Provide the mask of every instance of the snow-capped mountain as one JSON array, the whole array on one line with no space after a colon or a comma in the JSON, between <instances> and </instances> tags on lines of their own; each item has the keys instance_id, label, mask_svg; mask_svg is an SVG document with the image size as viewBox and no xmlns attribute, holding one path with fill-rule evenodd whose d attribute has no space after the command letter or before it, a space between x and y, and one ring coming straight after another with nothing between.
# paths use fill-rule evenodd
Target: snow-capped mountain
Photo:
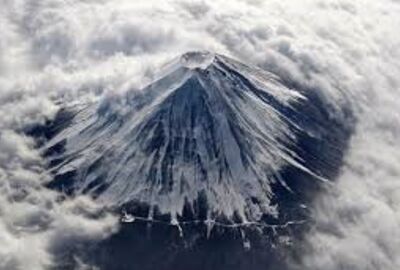
<instances>
[{"instance_id":1,"label":"snow-capped mountain","mask_svg":"<svg viewBox=\"0 0 400 270\"><path fill-rule=\"evenodd\" d=\"M207 52L190 52L179 57L163 67L155 80L143 89L129 91L123 95L106 99L98 103L84 104L72 107L66 105L57 118L47 129L46 136L49 140L43 145L43 151L55 176L49 187L62 189L68 193L87 193L110 205L122 207L136 202L150 206L149 217L155 212L171 215L172 221L181 218L185 209L197 216L205 208L204 218L214 219L220 216L230 219L235 217L243 221L252 221L268 218L286 221L301 217L312 193L323 183L332 179L338 171L350 132L348 128L334 117L324 104L324 100L318 93L291 88L277 76L254 67L250 67L224 56Z\"/></svg>"}]
</instances>

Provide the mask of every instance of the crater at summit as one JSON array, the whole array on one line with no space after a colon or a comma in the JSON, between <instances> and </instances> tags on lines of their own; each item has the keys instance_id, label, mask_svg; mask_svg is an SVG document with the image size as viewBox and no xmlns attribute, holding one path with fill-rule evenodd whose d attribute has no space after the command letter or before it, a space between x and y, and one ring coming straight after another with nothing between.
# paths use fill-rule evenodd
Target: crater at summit
<instances>
[{"instance_id":1,"label":"crater at summit","mask_svg":"<svg viewBox=\"0 0 400 270\"><path fill-rule=\"evenodd\" d=\"M193 52L188 52L184 54L180 57L180 63L185 67L192 69L198 68L202 69L206 69L208 67L213 63L215 56L215 54L207 51L191 51Z\"/></svg>"}]
</instances>

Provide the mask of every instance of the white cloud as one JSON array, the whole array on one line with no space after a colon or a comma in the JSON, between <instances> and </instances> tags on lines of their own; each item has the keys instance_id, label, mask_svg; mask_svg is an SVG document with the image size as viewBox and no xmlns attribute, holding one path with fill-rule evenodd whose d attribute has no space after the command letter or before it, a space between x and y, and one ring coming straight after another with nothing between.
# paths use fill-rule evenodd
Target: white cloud
<instances>
[{"instance_id":1,"label":"white cloud","mask_svg":"<svg viewBox=\"0 0 400 270\"><path fill-rule=\"evenodd\" d=\"M345 102L351 103L359 119L341 175L334 190L316 201L315 217L318 225L309 237L310 251L304 254L304 266L308 269L399 269L400 240L400 155L400 117L399 112L400 88L400 39L396 26L400 24L400 6L398 1L347 0L261 1L254 0L216 1L116 1L2 0L0 15L1 40L0 45L0 269L43 269L54 262L57 241L79 238L105 236L116 222L109 216L94 221L75 209L87 205L96 208L86 199L57 203L57 195L40 187L41 182L48 176L43 172L42 163L30 140L18 132L23 126L53 116L58 107L54 100L62 99L73 100L85 98L96 98L105 92L120 91L143 84L158 64L187 50L208 49L227 54L270 70L305 87L319 89L331 106ZM38 231L29 231L36 226Z\"/></svg>"}]
</instances>

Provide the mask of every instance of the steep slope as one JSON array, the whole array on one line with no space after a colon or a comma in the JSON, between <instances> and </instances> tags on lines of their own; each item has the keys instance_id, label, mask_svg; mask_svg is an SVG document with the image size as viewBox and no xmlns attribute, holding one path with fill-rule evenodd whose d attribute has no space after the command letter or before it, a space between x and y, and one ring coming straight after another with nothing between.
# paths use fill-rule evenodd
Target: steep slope
<instances>
[{"instance_id":1,"label":"steep slope","mask_svg":"<svg viewBox=\"0 0 400 270\"><path fill-rule=\"evenodd\" d=\"M196 217L212 219L222 216L229 219L237 218L241 221L267 219L286 221L301 218L312 193L323 183L333 178L339 169L350 131L347 127L336 120L324 105L323 100L314 93L288 88L277 76L255 68L249 67L227 57L206 52L190 52L165 65L155 81L140 91L129 91L124 95L104 100L100 103L82 105L72 108L66 107L48 130L53 130L43 149L55 178L49 187L62 189L68 193L87 193L108 204L115 206L142 204L149 206L148 215L152 216L155 211L162 214L170 214L173 219L181 218L186 210Z\"/></svg>"}]
</instances>

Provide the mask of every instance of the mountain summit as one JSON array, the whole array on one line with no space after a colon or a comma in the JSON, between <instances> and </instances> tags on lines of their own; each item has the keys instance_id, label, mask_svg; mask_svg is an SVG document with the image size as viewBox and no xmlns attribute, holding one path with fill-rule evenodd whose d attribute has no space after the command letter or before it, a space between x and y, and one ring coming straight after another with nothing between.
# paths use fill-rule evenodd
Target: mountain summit
<instances>
[{"instance_id":1,"label":"mountain summit","mask_svg":"<svg viewBox=\"0 0 400 270\"><path fill-rule=\"evenodd\" d=\"M120 207L135 203L149 205L150 216L156 211L163 214L170 214L172 218L181 218L186 210L198 217L203 210L203 218L212 219L222 216L229 219L237 217L242 221L270 218L288 221L299 217L314 190L337 173L349 134L348 130L333 118L321 98L311 91L302 91L290 88L277 76L257 68L250 67L228 57L207 52L189 52L172 61L163 67L155 81L139 91L132 90L121 96L105 99L100 102L71 108L67 105L48 129L53 131L43 149L55 178L48 186L76 194L89 194L108 204Z\"/></svg>"},{"instance_id":2,"label":"mountain summit","mask_svg":"<svg viewBox=\"0 0 400 270\"><path fill-rule=\"evenodd\" d=\"M185 67L193 69L196 68L206 69L207 68L214 62L215 58L215 54L212 53L207 51L202 51L204 52L189 52L185 54L180 57L180 63Z\"/></svg>"}]
</instances>

